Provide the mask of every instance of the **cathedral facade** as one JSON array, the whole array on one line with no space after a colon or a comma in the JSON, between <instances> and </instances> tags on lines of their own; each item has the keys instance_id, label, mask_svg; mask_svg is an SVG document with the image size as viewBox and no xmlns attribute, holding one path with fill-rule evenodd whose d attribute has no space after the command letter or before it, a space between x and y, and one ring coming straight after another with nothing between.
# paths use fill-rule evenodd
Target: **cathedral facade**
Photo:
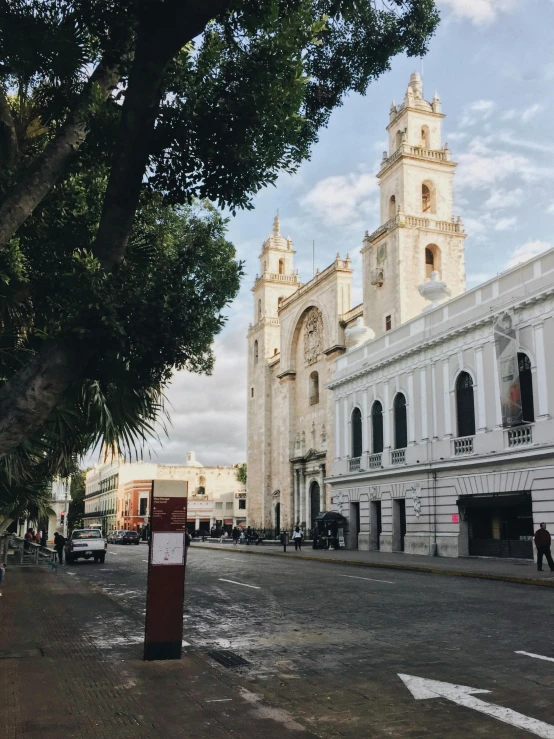
<instances>
[{"instance_id":1,"label":"cathedral facade","mask_svg":"<svg viewBox=\"0 0 554 739\"><path fill-rule=\"evenodd\" d=\"M260 255L260 271L253 286L254 318L248 332L248 523L258 528L288 529L297 524L310 529L317 514L328 509L331 503L331 462L336 458L341 430L331 389L337 358L357 345L387 333L419 314L427 303L418 288L433 276L448 285L449 295L456 296L465 291L464 238L462 222L452 212L452 179L455 166L447 144L441 142L442 111L437 94L431 102L423 100L420 76L413 73L402 105L391 107L388 129L389 151L384 153L379 176L381 226L363 241L363 303L352 308L350 295L352 271L349 257L337 256L334 262L303 285L295 268L292 239L281 236L279 219L275 218L273 231L263 243Z\"/></svg>"}]
</instances>

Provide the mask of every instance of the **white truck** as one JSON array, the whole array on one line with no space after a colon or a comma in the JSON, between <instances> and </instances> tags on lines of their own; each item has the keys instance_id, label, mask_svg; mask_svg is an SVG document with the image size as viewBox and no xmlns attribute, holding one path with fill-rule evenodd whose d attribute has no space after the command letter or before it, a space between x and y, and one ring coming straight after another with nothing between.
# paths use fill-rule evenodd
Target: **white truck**
<instances>
[{"instance_id":1,"label":"white truck","mask_svg":"<svg viewBox=\"0 0 554 739\"><path fill-rule=\"evenodd\" d=\"M72 532L70 537L67 541L65 546L66 564L73 564L76 559L81 558L89 559L93 557L95 562L104 563L106 554L107 544L100 530L91 528L89 529L77 529Z\"/></svg>"}]
</instances>

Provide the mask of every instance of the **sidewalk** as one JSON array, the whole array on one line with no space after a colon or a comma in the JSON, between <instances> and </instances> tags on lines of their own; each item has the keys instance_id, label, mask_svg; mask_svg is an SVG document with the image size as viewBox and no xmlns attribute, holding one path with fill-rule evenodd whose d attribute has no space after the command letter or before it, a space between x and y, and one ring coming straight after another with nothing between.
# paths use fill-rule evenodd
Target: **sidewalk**
<instances>
[{"instance_id":1,"label":"sidewalk","mask_svg":"<svg viewBox=\"0 0 554 739\"><path fill-rule=\"evenodd\" d=\"M244 736L245 726L252 726L267 739L308 739L314 736L293 720L287 712L264 704L258 696L241 686L241 673L214 666L203 654L190 650L181 661L144 663L142 659L143 614L123 607L62 570L57 573L38 567L9 567L1 589L0 606L0 735L3 739L124 739L182 737L221 739L231 736Z\"/></svg>"},{"instance_id":2,"label":"sidewalk","mask_svg":"<svg viewBox=\"0 0 554 739\"><path fill-rule=\"evenodd\" d=\"M418 572L501 581L550 587L554 587L554 573L549 572L547 563L543 564L544 572L537 572L536 563L530 560L523 560L463 557L457 558L433 557L407 554L399 552L360 551L354 550L315 550L310 547L304 547L302 552L294 552L294 546L288 545L286 554L281 550L271 550L253 546L237 546L226 544L201 544L193 543L192 547L255 555L275 557L285 557L289 559L301 559L363 567L393 569Z\"/></svg>"}]
</instances>

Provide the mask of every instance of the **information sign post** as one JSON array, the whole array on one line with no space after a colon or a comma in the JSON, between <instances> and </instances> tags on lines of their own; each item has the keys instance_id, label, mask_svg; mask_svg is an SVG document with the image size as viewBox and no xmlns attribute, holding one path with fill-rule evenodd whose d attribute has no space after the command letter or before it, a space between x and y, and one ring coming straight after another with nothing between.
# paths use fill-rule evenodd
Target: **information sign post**
<instances>
[{"instance_id":1,"label":"information sign post","mask_svg":"<svg viewBox=\"0 0 554 739\"><path fill-rule=\"evenodd\" d=\"M145 631L144 660L180 659L182 651L184 588L186 551L185 538L187 515L187 482L170 480L153 480L150 504L150 538Z\"/></svg>"}]
</instances>

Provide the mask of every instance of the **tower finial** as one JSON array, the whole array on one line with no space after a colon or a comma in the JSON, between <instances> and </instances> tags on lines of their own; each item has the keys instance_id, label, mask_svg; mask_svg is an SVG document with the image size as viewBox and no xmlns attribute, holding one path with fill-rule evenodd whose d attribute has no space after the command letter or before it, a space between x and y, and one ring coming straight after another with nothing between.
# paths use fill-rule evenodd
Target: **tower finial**
<instances>
[{"instance_id":1,"label":"tower finial","mask_svg":"<svg viewBox=\"0 0 554 739\"><path fill-rule=\"evenodd\" d=\"M280 223L279 212L277 209L277 213L274 219L273 224L273 233L276 237L280 235Z\"/></svg>"}]
</instances>

